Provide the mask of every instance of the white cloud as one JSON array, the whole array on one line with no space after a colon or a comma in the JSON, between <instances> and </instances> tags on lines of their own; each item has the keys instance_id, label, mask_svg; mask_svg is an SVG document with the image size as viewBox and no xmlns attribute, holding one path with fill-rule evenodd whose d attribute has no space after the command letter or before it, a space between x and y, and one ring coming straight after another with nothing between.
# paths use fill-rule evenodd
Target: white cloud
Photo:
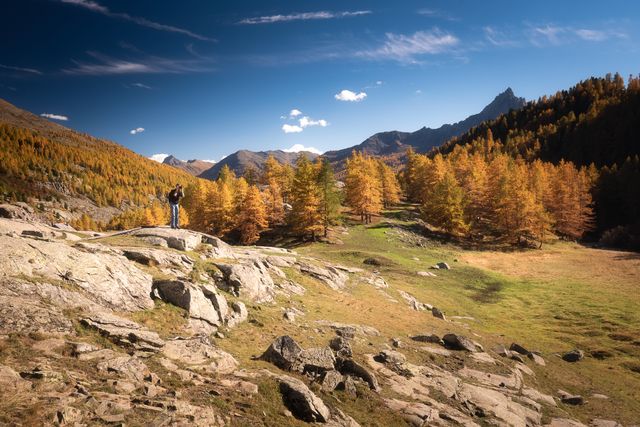
<instances>
[{"instance_id":1,"label":"white cloud","mask_svg":"<svg viewBox=\"0 0 640 427\"><path fill-rule=\"evenodd\" d=\"M302 115L302 112L300 110L296 109L292 109L289 114L290 117L294 118L300 115Z\"/></svg>"},{"instance_id":2,"label":"white cloud","mask_svg":"<svg viewBox=\"0 0 640 427\"><path fill-rule=\"evenodd\" d=\"M283 133L299 133L303 131L303 128L297 125L283 124L281 129L285 132Z\"/></svg>"},{"instance_id":3,"label":"white cloud","mask_svg":"<svg viewBox=\"0 0 640 427\"><path fill-rule=\"evenodd\" d=\"M202 159L202 161L214 164L218 162L216 160L208 159Z\"/></svg>"},{"instance_id":4,"label":"white cloud","mask_svg":"<svg viewBox=\"0 0 640 427\"><path fill-rule=\"evenodd\" d=\"M137 127L139 128L132 129L130 132L131 135L135 135L141 133L145 131L145 129L141 127Z\"/></svg>"},{"instance_id":5,"label":"white cloud","mask_svg":"<svg viewBox=\"0 0 640 427\"><path fill-rule=\"evenodd\" d=\"M379 80L377 82L376 80L376 85L382 85L383 83L383 81Z\"/></svg>"},{"instance_id":6,"label":"white cloud","mask_svg":"<svg viewBox=\"0 0 640 427\"><path fill-rule=\"evenodd\" d=\"M282 151L291 153L292 152L309 152L320 155L323 153L321 151L313 147L305 147L304 145L300 144L294 144L293 146L287 149L283 149Z\"/></svg>"},{"instance_id":7,"label":"white cloud","mask_svg":"<svg viewBox=\"0 0 640 427\"><path fill-rule=\"evenodd\" d=\"M142 26L160 31L170 32L182 34L195 39L214 42L216 40L193 32L185 29L152 21L145 18L132 16L126 13L113 12L105 6L91 0L59 0L63 3L75 5L108 17L124 20Z\"/></svg>"},{"instance_id":8,"label":"white cloud","mask_svg":"<svg viewBox=\"0 0 640 427\"><path fill-rule=\"evenodd\" d=\"M536 27L532 28L531 33L531 37L530 39L532 43L538 45L544 42L555 44L560 44L560 35L566 32L568 30L565 28L553 25L546 25L544 26Z\"/></svg>"},{"instance_id":9,"label":"white cloud","mask_svg":"<svg viewBox=\"0 0 640 427\"><path fill-rule=\"evenodd\" d=\"M404 62L417 62L415 57L423 55L433 55L447 52L459 44L459 39L451 34L435 28L429 31L419 31L411 35L407 35L390 33L385 34L386 40L380 48L374 50L358 52L358 56L374 59L389 59Z\"/></svg>"},{"instance_id":10,"label":"white cloud","mask_svg":"<svg viewBox=\"0 0 640 427\"><path fill-rule=\"evenodd\" d=\"M322 119L318 120L314 120L310 118L307 116L303 116L303 117L299 119L299 124L301 128L305 128L311 126L317 126L324 127L328 126L328 122L326 120Z\"/></svg>"},{"instance_id":11,"label":"white cloud","mask_svg":"<svg viewBox=\"0 0 640 427\"><path fill-rule=\"evenodd\" d=\"M157 162L162 163L169 155L170 154L162 153L158 153L160 154L154 154L148 158Z\"/></svg>"},{"instance_id":12,"label":"white cloud","mask_svg":"<svg viewBox=\"0 0 640 427\"><path fill-rule=\"evenodd\" d=\"M132 83L131 86L144 89L152 89L151 87L142 83Z\"/></svg>"},{"instance_id":13,"label":"white cloud","mask_svg":"<svg viewBox=\"0 0 640 427\"><path fill-rule=\"evenodd\" d=\"M21 67L13 66L12 66L0 64L0 69L2 69L14 71L31 74L40 75L43 73L37 69Z\"/></svg>"},{"instance_id":14,"label":"white cloud","mask_svg":"<svg viewBox=\"0 0 640 427\"><path fill-rule=\"evenodd\" d=\"M591 41L602 41L607 39L608 35L606 32L602 31L586 29L579 29L575 31L577 36L584 40Z\"/></svg>"},{"instance_id":15,"label":"white cloud","mask_svg":"<svg viewBox=\"0 0 640 427\"><path fill-rule=\"evenodd\" d=\"M153 56L146 56L139 60L131 60L114 58L94 51L88 51L87 54L96 60L94 62L74 61L75 67L61 70L64 74L77 75L111 75L134 74L176 74L211 71L211 62L198 59L172 59Z\"/></svg>"},{"instance_id":16,"label":"white cloud","mask_svg":"<svg viewBox=\"0 0 640 427\"><path fill-rule=\"evenodd\" d=\"M285 15L280 14L276 15L264 16L244 19L238 22L241 24L265 24L283 22L297 21L314 20L331 19L349 17L371 14L372 12L368 10L361 10L357 11L332 12L326 11L312 12L300 13L296 13Z\"/></svg>"},{"instance_id":17,"label":"white cloud","mask_svg":"<svg viewBox=\"0 0 640 427\"><path fill-rule=\"evenodd\" d=\"M46 113L42 113L40 116L50 119L62 121L67 121L69 120L67 116L55 114Z\"/></svg>"},{"instance_id":18,"label":"white cloud","mask_svg":"<svg viewBox=\"0 0 640 427\"><path fill-rule=\"evenodd\" d=\"M356 93L350 90L345 89L340 92L334 96L336 100L343 101L358 102L364 100L368 95L364 92Z\"/></svg>"},{"instance_id":19,"label":"white cloud","mask_svg":"<svg viewBox=\"0 0 640 427\"><path fill-rule=\"evenodd\" d=\"M502 31L490 26L485 26L483 30L485 37L492 45L502 47L515 46L519 44L514 40L508 36Z\"/></svg>"}]
</instances>

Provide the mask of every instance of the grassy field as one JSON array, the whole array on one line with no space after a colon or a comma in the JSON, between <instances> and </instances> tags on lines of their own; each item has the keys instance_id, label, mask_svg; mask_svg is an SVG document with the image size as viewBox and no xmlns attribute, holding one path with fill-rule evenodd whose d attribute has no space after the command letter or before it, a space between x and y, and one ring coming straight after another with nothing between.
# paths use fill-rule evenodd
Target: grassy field
<instances>
[{"instance_id":1,"label":"grassy field","mask_svg":"<svg viewBox=\"0 0 640 427\"><path fill-rule=\"evenodd\" d=\"M587 423L594 417L614 418L626 424L636 422L640 417L640 254L594 249L567 242L548 244L543 249L509 252L464 250L455 245L429 241L422 247L407 242L405 230L412 224L390 214L376 225L350 227L349 234L340 236L343 245L314 244L297 248L298 252L340 263L379 271L391 286L384 294L368 286L355 286L337 298L328 290L316 289L299 301L308 313L306 321L327 318L373 326L383 331L386 337L397 336L405 339L410 334L433 332L441 334L452 331L481 335L484 343L507 345L517 342L544 355L548 366L536 368L538 388L554 395L559 388L583 395L588 403L578 407L563 406L561 410ZM406 290L419 300L440 307L454 323L436 321L429 313L410 311L396 290ZM558 355L574 348L584 350L587 355L583 361L573 364L562 361ZM448 262L453 269L436 271L437 277L422 277L415 274L440 261ZM368 257L378 257L382 265L373 267L362 263ZM593 398L593 394L605 394L609 399Z\"/></svg>"}]
</instances>

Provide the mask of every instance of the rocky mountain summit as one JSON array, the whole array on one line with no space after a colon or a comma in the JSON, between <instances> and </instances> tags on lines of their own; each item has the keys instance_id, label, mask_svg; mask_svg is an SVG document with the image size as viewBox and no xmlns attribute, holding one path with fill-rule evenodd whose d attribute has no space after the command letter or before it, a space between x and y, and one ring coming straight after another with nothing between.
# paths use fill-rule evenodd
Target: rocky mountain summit
<instances>
[{"instance_id":1,"label":"rocky mountain summit","mask_svg":"<svg viewBox=\"0 0 640 427\"><path fill-rule=\"evenodd\" d=\"M500 426L583 426L569 416L571 405L583 404L585 399L560 390L552 396L538 389L536 378L544 369L545 355L515 343L506 348L485 348L483 338L431 305L401 291L375 271L337 264L276 247L234 247L209 234L163 228L142 228L111 234L83 233L16 218L0 218L0 424L97 425L301 425L315 423L337 426L377 425ZM345 324L329 307L360 291L373 292L377 297L395 301L398 310L413 312L432 311L431 322L416 322L409 336L399 336L391 323L388 332L363 324ZM322 298L328 307L322 312L310 309L311 300ZM580 363L581 352L565 356L569 363ZM615 425L603 420L594 420L594 426ZM378 313L391 319L394 313Z\"/></svg>"}]
</instances>

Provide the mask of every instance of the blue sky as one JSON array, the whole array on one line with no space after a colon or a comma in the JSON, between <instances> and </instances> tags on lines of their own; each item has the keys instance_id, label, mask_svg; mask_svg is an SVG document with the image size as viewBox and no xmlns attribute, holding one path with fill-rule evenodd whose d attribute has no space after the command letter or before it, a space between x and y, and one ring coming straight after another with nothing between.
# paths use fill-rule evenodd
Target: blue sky
<instances>
[{"instance_id":1,"label":"blue sky","mask_svg":"<svg viewBox=\"0 0 640 427\"><path fill-rule=\"evenodd\" d=\"M410 130L457 121L477 112L507 87L529 100L568 87L585 78L618 71L624 76L640 73L640 2L612 1L395 1L246 1L218 2L199 0L165 1L135 0L4 0L0 21L0 97L37 114L46 114L66 126L123 144L141 154L170 153L180 158L218 159L238 149L287 149L297 144L323 151L355 145L379 130Z\"/></svg>"}]
</instances>

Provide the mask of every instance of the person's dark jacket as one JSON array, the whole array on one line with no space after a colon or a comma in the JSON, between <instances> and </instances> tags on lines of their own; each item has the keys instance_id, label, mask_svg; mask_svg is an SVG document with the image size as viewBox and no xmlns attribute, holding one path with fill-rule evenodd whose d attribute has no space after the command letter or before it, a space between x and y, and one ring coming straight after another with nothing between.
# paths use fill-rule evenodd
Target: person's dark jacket
<instances>
[{"instance_id":1,"label":"person's dark jacket","mask_svg":"<svg viewBox=\"0 0 640 427\"><path fill-rule=\"evenodd\" d=\"M174 189L169 192L167 197L170 204L178 204L180 200L180 199L184 197L184 193L182 189L178 190L174 188Z\"/></svg>"}]
</instances>

